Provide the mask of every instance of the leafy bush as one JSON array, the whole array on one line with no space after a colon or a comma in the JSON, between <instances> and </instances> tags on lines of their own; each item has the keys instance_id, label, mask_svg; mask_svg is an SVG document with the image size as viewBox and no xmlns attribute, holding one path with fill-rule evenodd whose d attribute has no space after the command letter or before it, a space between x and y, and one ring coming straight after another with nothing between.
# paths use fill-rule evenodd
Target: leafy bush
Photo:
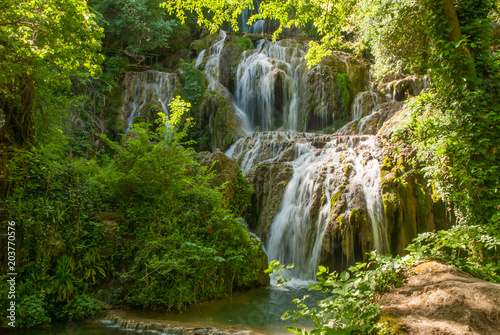
<instances>
[{"instance_id":1,"label":"leafy bush","mask_svg":"<svg viewBox=\"0 0 500 335\"><path fill-rule=\"evenodd\" d=\"M414 258L418 259L433 258L455 266L460 269L480 278L494 282L500 282L500 239L491 233L487 227L475 226L457 225L448 230L420 234L407 249Z\"/></svg>"},{"instance_id":2,"label":"leafy bush","mask_svg":"<svg viewBox=\"0 0 500 335\"><path fill-rule=\"evenodd\" d=\"M64 317L69 320L77 320L92 319L100 316L105 308L106 308L106 304L98 300L87 295L79 295L70 300L69 303L64 306L62 312Z\"/></svg>"},{"instance_id":3,"label":"leafy bush","mask_svg":"<svg viewBox=\"0 0 500 335\"><path fill-rule=\"evenodd\" d=\"M239 37L237 35L236 40L236 41L241 50L253 49L254 47L252 42L249 38Z\"/></svg>"},{"instance_id":4,"label":"leafy bush","mask_svg":"<svg viewBox=\"0 0 500 335\"><path fill-rule=\"evenodd\" d=\"M34 326L46 324L51 322L51 319L49 315L46 301L45 297L43 293L38 293L22 298L19 303L18 308L18 317L16 320L16 326L21 327L29 328Z\"/></svg>"},{"instance_id":5,"label":"leafy bush","mask_svg":"<svg viewBox=\"0 0 500 335\"><path fill-rule=\"evenodd\" d=\"M293 319L294 323L301 318L312 319L316 328L310 331L306 331L295 327L287 327L289 331L299 335L316 334L370 334L373 330L384 331L386 325L382 322L378 322L380 314L380 308L376 301L376 295L402 285L403 273L410 265L414 259L408 256L403 258L389 255L378 255L373 251L369 256L369 263L358 263L340 274L336 272L329 273L327 268L320 265L318 275L318 283L309 286L311 290L318 291L325 294L325 298L317 302L318 308L308 306L307 295L300 299L293 299L297 306L297 310L288 310L283 314L282 319ZM277 273L284 268L272 261L268 273Z\"/></svg>"},{"instance_id":6,"label":"leafy bush","mask_svg":"<svg viewBox=\"0 0 500 335\"><path fill-rule=\"evenodd\" d=\"M91 159L67 157L63 146L39 146L17 151L10 161L8 178L9 194L0 200L0 226L4 226L8 218L17 218L20 245L18 254L19 294L31 298L21 303L25 311L19 318L22 325L29 326L45 323L55 319L76 319L93 317L103 308L103 304L90 297L103 281L113 278L123 286L122 292L101 292L99 296L103 301L115 301L148 307L163 306L179 308L193 302L227 296L235 289L242 289L265 283L260 267L266 262L261 244L252 238L231 212L230 208L240 211L246 206L251 189L244 177L239 175L237 195L233 207L224 202L222 191L211 186L212 174L197 162L195 152L184 145L192 143L185 140L192 119L181 120L190 105L174 98L169 118L161 113L157 128L142 124L135 125L121 144L107 140L109 147L116 153L112 158L105 155ZM32 292L43 292L43 296L31 296ZM5 304L6 295L2 295L1 306Z\"/></svg>"},{"instance_id":7,"label":"leafy bush","mask_svg":"<svg viewBox=\"0 0 500 335\"><path fill-rule=\"evenodd\" d=\"M249 287L260 280L259 266L262 261L261 245L251 238L245 229L225 206L221 191L210 186L213 175L196 161L196 156L193 150L182 145L192 143L185 140L192 119L181 121L190 104L176 98L172 101L169 118L160 113L159 126L153 131L145 124L135 124L122 145L106 140L117 153L111 165L115 172L112 200L120 211L125 213L124 223L119 226L121 235L134 237L134 243L128 245L129 253L123 256L130 262L130 270L122 272L123 279L131 283L125 299L131 304L150 307L161 306L179 308L199 300L206 300L228 295L235 288ZM248 181L238 192L234 209L240 209L248 202Z\"/></svg>"},{"instance_id":8,"label":"leafy bush","mask_svg":"<svg viewBox=\"0 0 500 335\"><path fill-rule=\"evenodd\" d=\"M204 81L204 74L199 70L194 67L194 61L190 63L187 62L182 59L180 59L179 65L182 70L181 76L183 83L183 87L181 96L188 101L195 105L195 107L198 107L205 88Z\"/></svg>"}]
</instances>

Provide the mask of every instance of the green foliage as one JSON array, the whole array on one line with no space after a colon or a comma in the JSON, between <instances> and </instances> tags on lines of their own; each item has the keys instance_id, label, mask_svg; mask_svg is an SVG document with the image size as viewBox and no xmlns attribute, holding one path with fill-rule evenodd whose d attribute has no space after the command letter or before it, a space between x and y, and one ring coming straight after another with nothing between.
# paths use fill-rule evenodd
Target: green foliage
<instances>
[{"instance_id":1,"label":"green foliage","mask_svg":"<svg viewBox=\"0 0 500 335\"><path fill-rule=\"evenodd\" d=\"M377 255L373 251L369 256L369 263L358 263L340 274L336 272L329 273L327 268L320 265L318 275L318 283L310 286L310 290L318 291L325 294L325 298L317 302L317 307L309 307L307 300L309 296L293 300L297 305L297 311L289 310L283 314L282 319L293 319L295 324L300 317L314 320L315 329L307 331L294 327L286 327L294 334L369 334L375 329L382 331L386 325L378 322L380 311L379 305L375 302L377 295L394 287L402 286L403 271L411 264L412 260L409 256L405 258Z\"/></svg>"},{"instance_id":2,"label":"green foliage","mask_svg":"<svg viewBox=\"0 0 500 335\"><path fill-rule=\"evenodd\" d=\"M202 72L194 67L194 61L190 63L186 62L181 58L179 65L182 70L181 77L183 81L182 97L199 107L200 101L203 94L205 88L204 75Z\"/></svg>"},{"instance_id":3,"label":"green foliage","mask_svg":"<svg viewBox=\"0 0 500 335\"><path fill-rule=\"evenodd\" d=\"M172 101L169 118L161 114L160 124L153 133L145 125L135 124L122 145L106 141L118 152L113 165L119 177L115 181L113 200L126 215L126 220L120 233L137 237L132 253L124 256L130 259L131 269L122 274L124 280L133 281L125 300L134 305L152 307L165 306L178 309L189 303L225 296L235 288L250 286L259 276L257 269L260 262L260 245L252 239L231 213L224 209L222 195L218 190L209 186L212 175L196 162L193 150L181 145L191 124L189 118L182 122L183 116L189 106L177 97Z\"/></svg>"},{"instance_id":4,"label":"green foliage","mask_svg":"<svg viewBox=\"0 0 500 335\"><path fill-rule=\"evenodd\" d=\"M227 207L240 211L247 205L251 190L246 180L240 174L234 202L228 205L223 200L222 192L209 185L214 176L198 163L193 150L184 146L191 144L186 138L188 129L192 126L191 119L183 116L191 105L175 97L172 102L169 117L160 113L157 127L153 129L147 125L135 124L121 145L106 139L115 156L89 159L67 157L64 145L33 146L29 149L13 149L15 153L9 163L7 195L0 200L0 226L4 228L7 218L17 218L20 245L18 254L19 296L31 298L21 305L26 310L19 319L22 325L31 326L57 319L78 319L96 316L105 306L93 297L102 282L113 279L126 287L120 292L100 292L99 299L149 307L162 306L180 308L189 303L226 296L236 289L248 288L263 282L259 269L265 260L261 244L252 238ZM44 296L30 296L34 292L42 292ZM6 294L2 294L2 307L5 303Z\"/></svg>"},{"instance_id":5,"label":"green foliage","mask_svg":"<svg viewBox=\"0 0 500 335\"><path fill-rule=\"evenodd\" d=\"M352 98L351 97L351 89L349 77L348 75L343 73L340 73L335 76L335 82L336 86L338 89L340 94L339 99L340 97L341 104L344 110L344 113L349 114L350 107Z\"/></svg>"},{"instance_id":6,"label":"green foliage","mask_svg":"<svg viewBox=\"0 0 500 335\"><path fill-rule=\"evenodd\" d=\"M249 38L245 38L236 36L236 41L241 50L253 49L254 47L252 42Z\"/></svg>"},{"instance_id":7,"label":"green foliage","mask_svg":"<svg viewBox=\"0 0 500 335\"><path fill-rule=\"evenodd\" d=\"M450 29L441 18L443 14L440 8L432 7L426 16L426 21L432 29L433 51L429 58L429 73L432 79L432 88L430 92L409 102L410 119L396 134L397 138L402 139L418 149L417 158L423 166L423 172L430 182L438 196L453 206L459 222L470 224L484 224L491 221L496 212L500 197L498 193L498 179L499 157L497 153L500 142L498 124L500 112L497 102L499 98L498 76L500 72L498 59L489 55L489 48L491 33L488 16L492 1L471 2L466 0L457 2L457 11L462 31L468 31L472 35L460 37L451 36ZM477 27L481 27L478 32L472 33Z\"/></svg>"},{"instance_id":8,"label":"green foliage","mask_svg":"<svg viewBox=\"0 0 500 335\"><path fill-rule=\"evenodd\" d=\"M102 15L104 30L106 35L107 44L112 46L115 42L115 46L121 49L126 49L133 53L138 53L150 51L160 48L169 48L169 41L172 37L186 33L186 28L180 25L178 21L169 17L164 10L159 7L160 0L147 1L145 0L134 1L124 0L93 0L89 2L93 8Z\"/></svg>"},{"instance_id":9,"label":"green foliage","mask_svg":"<svg viewBox=\"0 0 500 335\"><path fill-rule=\"evenodd\" d=\"M371 52L374 56L376 61L374 68L378 77L394 75L399 76L406 74L420 74L425 72L429 55L430 43L428 36L430 26L422 19L425 15L426 11L425 5L419 1L400 1L371 0L360 3L359 12L365 14L360 29L365 43L371 46Z\"/></svg>"},{"instance_id":10,"label":"green foliage","mask_svg":"<svg viewBox=\"0 0 500 335\"><path fill-rule=\"evenodd\" d=\"M224 184L221 188L234 188L234 194L229 198L229 202L228 206L232 213L233 213L237 216L241 216L245 211L251 204L251 196L253 195L254 191L249 182L243 175L241 169L238 169L237 174L237 180L236 185L231 184L231 185Z\"/></svg>"},{"instance_id":11,"label":"green foliage","mask_svg":"<svg viewBox=\"0 0 500 335\"><path fill-rule=\"evenodd\" d=\"M102 58L98 53L100 46L101 30L95 22L95 16L89 10L85 2L75 0L62 2L53 0L41 2L24 0L20 1L6 0L0 6L0 85L0 110L5 116L0 135L7 142L23 146L34 141L36 134L35 123L50 123L52 119L58 120L61 116L61 109L56 108L64 105L61 93L71 87L70 77L74 76L82 80L99 72L99 64ZM55 131L50 127L51 132Z\"/></svg>"},{"instance_id":12,"label":"green foliage","mask_svg":"<svg viewBox=\"0 0 500 335\"><path fill-rule=\"evenodd\" d=\"M174 14L184 23L186 19L186 12L195 12L198 17L198 22L201 26L205 26L211 33L215 33L225 22L229 22L234 31L238 31L238 18L244 8L253 8L253 0L241 0L230 2L219 0L215 0L208 2L204 2L197 0L178 1L174 0L168 0L160 4L160 6L166 9L171 15ZM209 13L207 17L207 12Z\"/></svg>"},{"instance_id":13,"label":"green foliage","mask_svg":"<svg viewBox=\"0 0 500 335\"><path fill-rule=\"evenodd\" d=\"M73 298L69 303L65 305L62 311L65 318L69 320L83 320L96 318L102 315L103 310L108 306L104 303L87 295L80 295Z\"/></svg>"},{"instance_id":14,"label":"green foliage","mask_svg":"<svg viewBox=\"0 0 500 335\"><path fill-rule=\"evenodd\" d=\"M419 235L407 249L413 257L420 259L433 258L455 266L460 269L480 278L494 282L500 282L500 239L492 234L491 230L480 226L473 226L457 225L448 230L435 232L428 232Z\"/></svg>"},{"instance_id":15,"label":"green foliage","mask_svg":"<svg viewBox=\"0 0 500 335\"><path fill-rule=\"evenodd\" d=\"M47 305L45 297L43 293L37 293L32 295L26 296L21 299L18 306L18 317L16 320L16 326L23 328L29 328L34 326L46 324L51 322L51 318L49 316L47 312Z\"/></svg>"}]
</instances>

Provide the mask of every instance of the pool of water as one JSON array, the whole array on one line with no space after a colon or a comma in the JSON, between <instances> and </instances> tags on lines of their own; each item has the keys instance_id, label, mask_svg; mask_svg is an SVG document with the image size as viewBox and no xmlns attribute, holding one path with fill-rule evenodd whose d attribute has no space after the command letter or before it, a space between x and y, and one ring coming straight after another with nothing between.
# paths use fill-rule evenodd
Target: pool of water
<instances>
[{"instance_id":1,"label":"pool of water","mask_svg":"<svg viewBox=\"0 0 500 335\"><path fill-rule=\"evenodd\" d=\"M295 304L291 301L295 298L302 298L305 294L310 295L310 306L320 297L317 292L308 292L308 282L300 282L290 283L286 287L280 288L274 286L233 294L231 298L224 299L192 305L183 311L174 313L145 311L139 310L113 311L111 312L126 320L133 320L145 322L162 322L184 327L214 327L220 329L249 330L259 334L292 334L286 330L286 326L293 326L292 320L281 320L281 316L287 309L295 309ZM94 321L92 322L75 322L54 324L49 326L39 327L27 330L10 331L6 334L46 335L44 334L63 335L118 335L139 333L140 331L132 330L117 326L108 322ZM312 324L306 320L301 320L297 325L303 328L311 328Z\"/></svg>"}]
</instances>

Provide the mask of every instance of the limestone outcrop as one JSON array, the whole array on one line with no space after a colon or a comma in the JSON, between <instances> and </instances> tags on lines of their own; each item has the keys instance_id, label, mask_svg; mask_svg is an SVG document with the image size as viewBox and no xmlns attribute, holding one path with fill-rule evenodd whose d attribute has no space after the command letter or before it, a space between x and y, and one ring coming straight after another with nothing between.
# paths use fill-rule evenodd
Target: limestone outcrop
<instances>
[{"instance_id":1,"label":"limestone outcrop","mask_svg":"<svg viewBox=\"0 0 500 335\"><path fill-rule=\"evenodd\" d=\"M500 334L500 285L484 281L473 277L453 267L434 261L426 261L408 270L406 284L381 297L378 302L381 306L383 314L382 321L389 321L393 326L394 333L428 335L491 335Z\"/></svg>"}]
</instances>

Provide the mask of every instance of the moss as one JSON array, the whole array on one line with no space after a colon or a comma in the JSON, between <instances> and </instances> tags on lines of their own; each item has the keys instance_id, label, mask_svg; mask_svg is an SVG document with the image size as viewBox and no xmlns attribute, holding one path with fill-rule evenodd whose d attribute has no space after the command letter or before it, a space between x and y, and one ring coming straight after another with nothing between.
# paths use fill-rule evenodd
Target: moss
<instances>
[{"instance_id":1,"label":"moss","mask_svg":"<svg viewBox=\"0 0 500 335\"><path fill-rule=\"evenodd\" d=\"M236 41L241 50L253 49L254 47L252 42L249 38L245 38L236 36Z\"/></svg>"},{"instance_id":2,"label":"moss","mask_svg":"<svg viewBox=\"0 0 500 335\"><path fill-rule=\"evenodd\" d=\"M415 194L417 199L417 215L418 229L418 233L422 233L428 231L430 227L427 227L427 210L429 206L427 204L427 197L424 188L420 185L416 184L415 190Z\"/></svg>"},{"instance_id":3,"label":"moss","mask_svg":"<svg viewBox=\"0 0 500 335\"><path fill-rule=\"evenodd\" d=\"M355 208L351 210L350 214L349 221L351 225L356 222L359 216L359 212Z\"/></svg>"},{"instance_id":4,"label":"moss","mask_svg":"<svg viewBox=\"0 0 500 335\"><path fill-rule=\"evenodd\" d=\"M390 159L386 156L383 163L381 167L381 169L386 170L391 170L392 168L392 163Z\"/></svg>"},{"instance_id":5,"label":"moss","mask_svg":"<svg viewBox=\"0 0 500 335\"><path fill-rule=\"evenodd\" d=\"M334 194L331 199L331 205L332 213L337 203L340 199L346 187L345 183L344 185L343 185L339 187L339 191Z\"/></svg>"},{"instance_id":6,"label":"moss","mask_svg":"<svg viewBox=\"0 0 500 335\"><path fill-rule=\"evenodd\" d=\"M346 165L343 170L345 176L348 176L352 170L353 169L353 165L350 163Z\"/></svg>"},{"instance_id":7,"label":"moss","mask_svg":"<svg viewBox=\"0 0 500 335\"><path fill-rule=\"evenodd\" d=\"M338 73L335 77L335 81L336 87L339 91L341 100L341 104L344 110L345 109L349 109L352 97L351 94L352 88L351 90L349 77L347 74L343 73Z\"/></svg>"},{"instance_id":8,"label":"moss","mask_svg":"<svg viewBox=\"0 0 500 335\"><path fill-rule=\"evenodd\" d=\"M407 326L400 324L403 320L403 318L395 316L388 314L382 314L379 320L378 324L381 325L382 331L381 333L388 334L403 334L407 333L406 330Z\"/></svg>"},{"instance_id":9,"label":"moss","mask_svg":"<svg viewBox=\"0 0 500 335\"><path fill-rule=\"evenodd\" d=\"M408 170L404 160L402 157L399 157L396 162L397 167L403 172L407 171Z\"/></svg>"}]
</instances>

